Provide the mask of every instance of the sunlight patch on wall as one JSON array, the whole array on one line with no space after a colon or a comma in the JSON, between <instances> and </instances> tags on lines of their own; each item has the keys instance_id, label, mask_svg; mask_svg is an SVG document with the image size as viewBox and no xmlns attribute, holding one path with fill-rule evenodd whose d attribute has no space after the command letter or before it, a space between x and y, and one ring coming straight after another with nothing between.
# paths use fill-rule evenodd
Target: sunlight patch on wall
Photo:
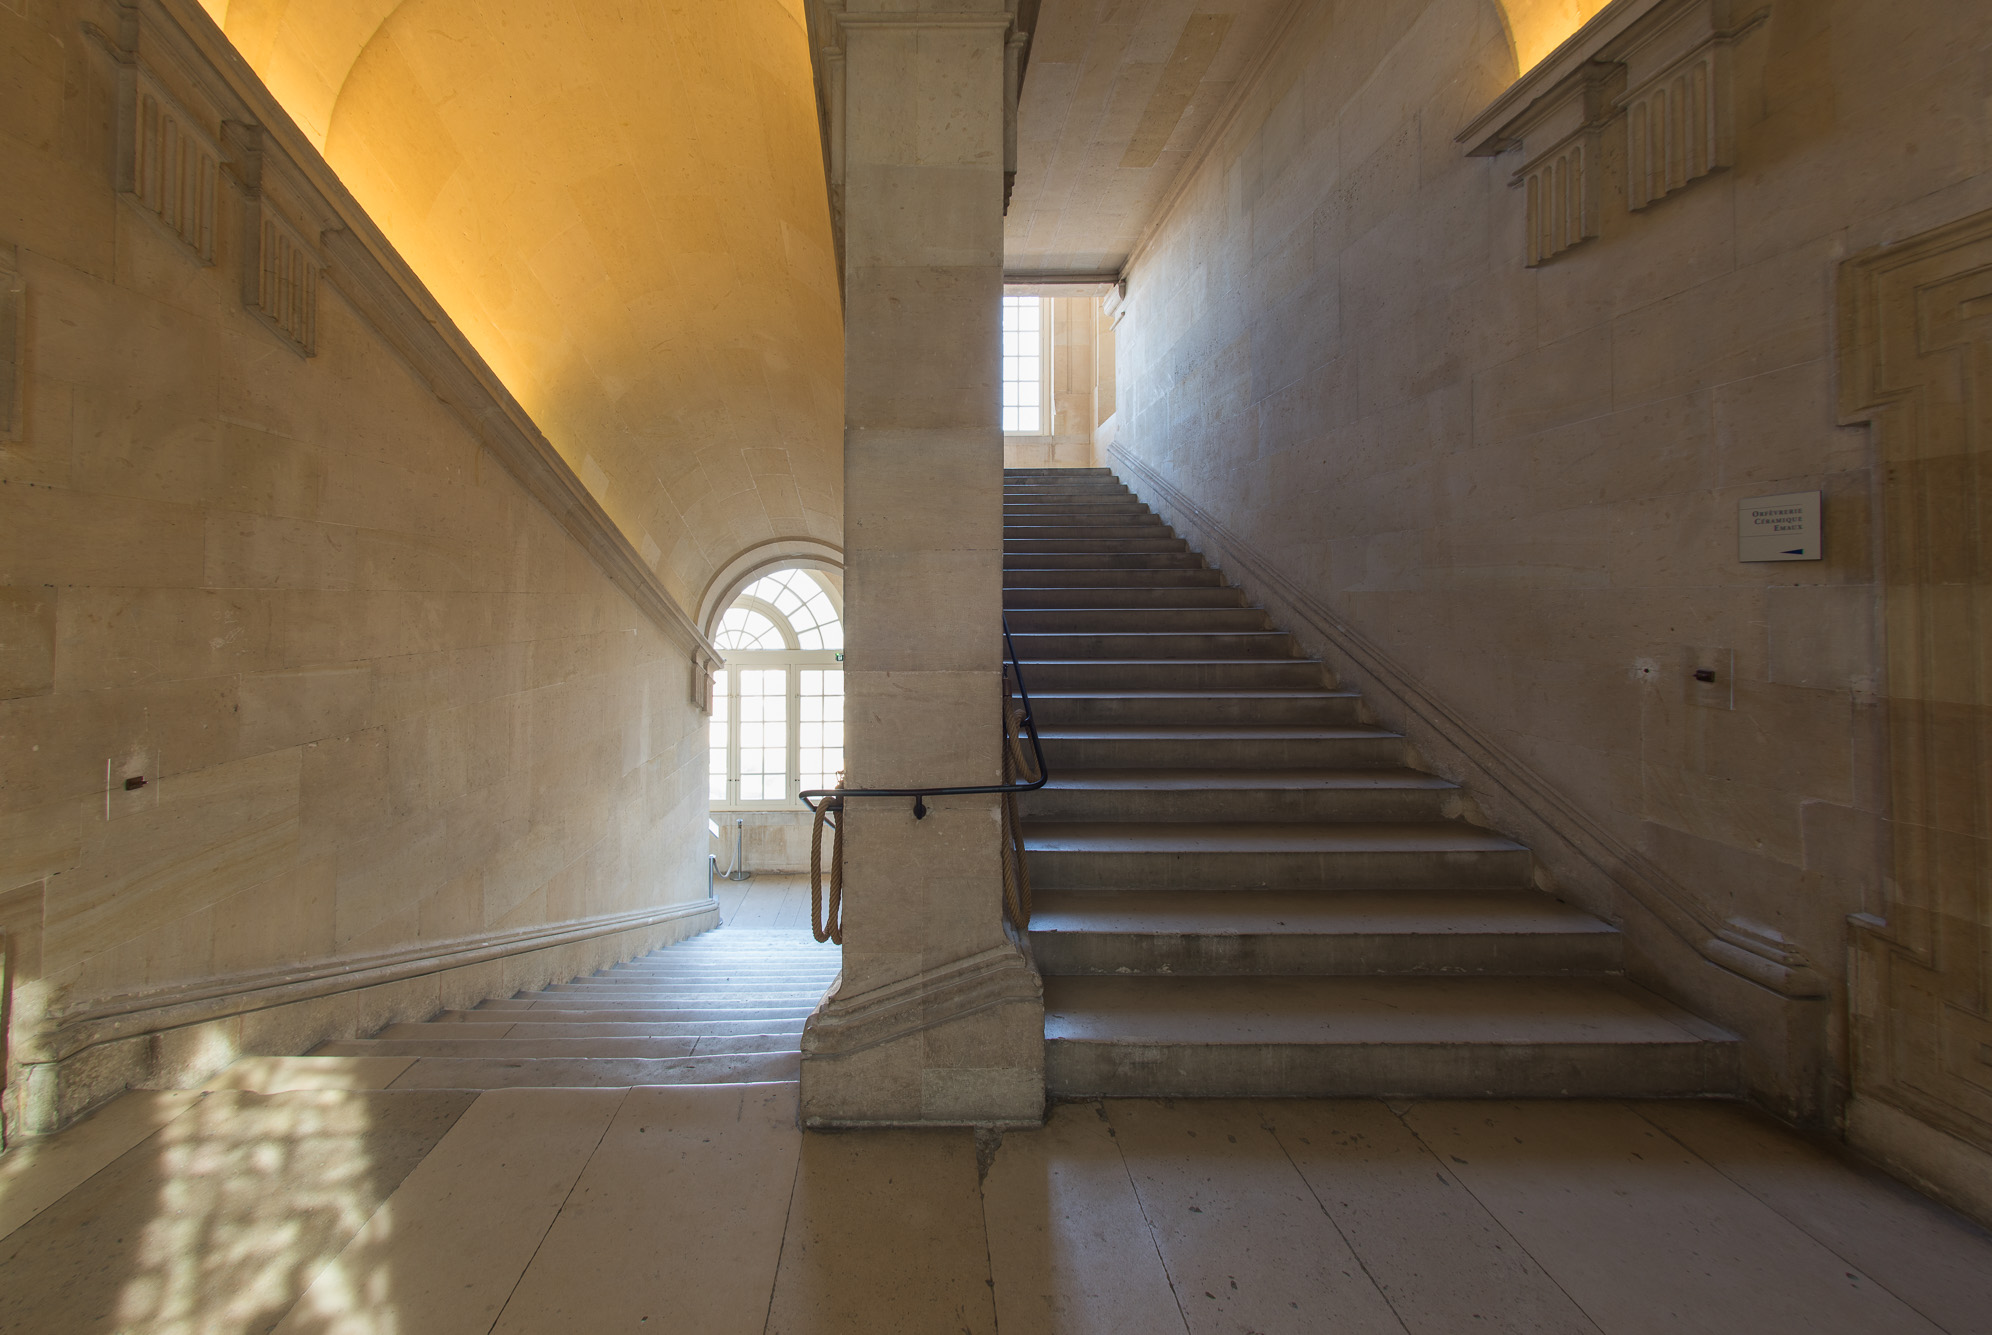
<instances>
[{"instance_id":1,"label":"sunlight patch on wall","mask_svg":"<svg viewBox=\"0 0 1992 1335\"><path fill-rule=\"evenodd\" d=\"M731 0L723 6L630 6L611 0L339 0L225 0L225 31L500 378L634 543L643 534L661 555L656 572L675 596L692 603L715 570L740 551L772 539L841 538L842 321L806 37L792 0Z\"/></svg>"},{"instance_id":2,"label":"sunlight patch on wall","mask_svg":"<svg viewBox=\"0 0 1992 1335\"><path fill-rule=\"evenodd\" d=\"M1503 8L1517 57L1518 74L1528 72L1606 6L1609 0L1503 0Z\"/></svg>"}]
</instances>

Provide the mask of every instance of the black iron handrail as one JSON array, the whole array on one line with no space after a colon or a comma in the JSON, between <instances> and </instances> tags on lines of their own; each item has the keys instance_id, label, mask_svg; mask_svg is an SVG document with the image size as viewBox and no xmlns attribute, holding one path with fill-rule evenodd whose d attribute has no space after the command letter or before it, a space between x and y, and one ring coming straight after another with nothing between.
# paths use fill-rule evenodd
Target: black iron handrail
<instances>
[{"instance_id":1,"label":"black iron handrail","mask_svg":"<svg viewBox=\"0 0 1992 1335\"><path fill-rule=\"evenodd\" d=\"M903 788L805 790L797 796L813 812L819 808L810 798L825 799L831 803L830 810L840 812L842 799L853 796L872 797L914 797L913 813L916 819L924 819L928 811L924 798L928 796L1010 794L1036 790L1045 786L1049 778L1027 688L1025 684L1006 617L1003 628L1008 670L1014 675L1022 708L1022 722L1031 744L1037 778L1031 782L989 785ZM1006 730L1005 747L1009 744Z\"/></svg>"}]
</instances>

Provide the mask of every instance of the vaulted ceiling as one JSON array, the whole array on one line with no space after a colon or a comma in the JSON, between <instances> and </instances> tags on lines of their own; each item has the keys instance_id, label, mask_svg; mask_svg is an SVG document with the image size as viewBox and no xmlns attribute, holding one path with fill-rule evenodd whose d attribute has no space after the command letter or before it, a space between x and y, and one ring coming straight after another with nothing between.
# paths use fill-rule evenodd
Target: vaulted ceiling
<instances>
[{"instance_id":1,"label":"vaulted ceiling","mask_svg":"<svg viewBox=\"0 0 1992 1335\"><path fill-rule=\"evenodd\" d=\"M1006 225L1006 270L1013 276L1115 274L1121 269L1242 81L1249 78L1292 15L1318 0L1042 0L1020 107L1018 171ZM1517 74L1531 68L1605 5L1606 0L1457 0L1461 7L1484 3L1498 9L1515 52ZM1389 0L1366 0L1348 9L1365 23L1410 22L1425 5Z\"/></svg>"},{"instance_id":2,"label":"vaulted ceiling","mask_svg":"<svg viewBox=\"0 0 1992 1335\"><path fill-rule=\"evenodd\" d=\"M744 551L785 539L841 540L842 328L801 0L203 0L211 14L680 601L694 608L708 579Z\"/></svg>"}]
</instances>

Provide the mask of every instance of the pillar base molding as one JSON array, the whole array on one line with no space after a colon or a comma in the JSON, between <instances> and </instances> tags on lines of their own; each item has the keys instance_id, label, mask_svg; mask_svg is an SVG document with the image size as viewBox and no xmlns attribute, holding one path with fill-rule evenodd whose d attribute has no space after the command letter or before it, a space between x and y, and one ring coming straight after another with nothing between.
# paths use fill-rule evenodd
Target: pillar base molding
<instances>
[{"instance_id":1,"label":"pillar base molding","mask_svg":"<svg viewBox=\"0 0 1992 1335\"><path fill-rule=\"evenodd\" d=\"M1042 981L1021 951L1007 943L859 994L845 995L842 980L806 1022L802 1043L802 1122L808 1127L944 1125L1031 1126L1042 1124L1044 1109Z\"/></svg>"}]
</instances>

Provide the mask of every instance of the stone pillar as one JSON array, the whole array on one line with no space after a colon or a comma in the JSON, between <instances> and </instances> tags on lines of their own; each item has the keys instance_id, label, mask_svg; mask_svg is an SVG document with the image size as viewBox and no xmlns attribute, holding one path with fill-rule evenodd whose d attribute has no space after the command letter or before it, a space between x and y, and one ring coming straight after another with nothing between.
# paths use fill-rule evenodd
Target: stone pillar
<instances>
[{"instance_id":1,"label":"stone pillar","mask_svg":"<svg viewBox=\"0 0 1992 1335\"><path fill-rule=\"evenodd\" d=\"M846 305L846 785L853 788L1000 783L1002 468L999 391L1007 47L1014 23L999 0L851 0L817 10L833 190L841 184ZM849 798L845 817L845 964L839 984L808 1022L803 1039L802 1108L805 1125L1035 1124L1043 1118L1043 1012L1040 980L1001 919L1001 812L994 796L936 797L917 821L910 798Z\"/></svg>"}]
</instances>

